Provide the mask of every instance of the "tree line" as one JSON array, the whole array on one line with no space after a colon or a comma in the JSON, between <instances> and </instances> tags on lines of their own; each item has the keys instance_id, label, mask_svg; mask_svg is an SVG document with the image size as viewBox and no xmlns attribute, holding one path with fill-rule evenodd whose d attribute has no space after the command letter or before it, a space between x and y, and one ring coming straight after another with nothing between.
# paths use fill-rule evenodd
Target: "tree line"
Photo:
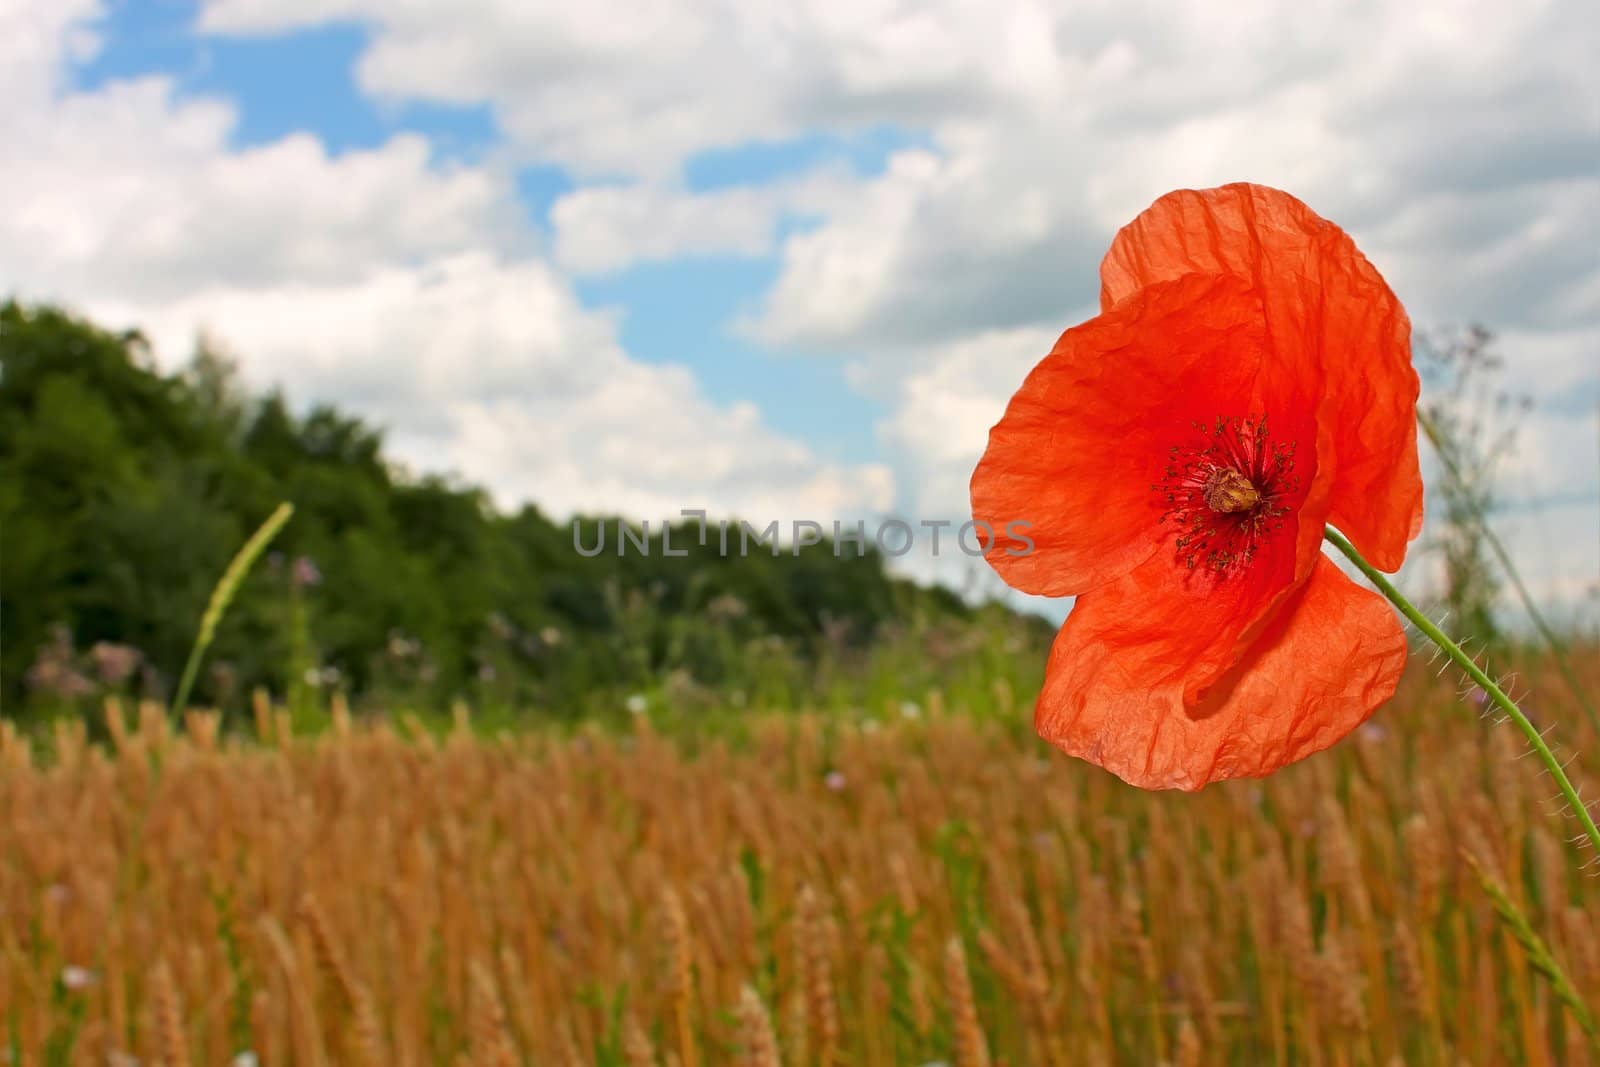
<instances>
[{"instance_id":1,"label":"tree line","mask_svg":"<svg viewBox=\"0 0 1600 1067\"><path fill-rule=\"evenodd\" d=\"M293 501L296 514L243 586L225 619L197 688L198 701L228 707L257 685L279 693L331 687L372 699L444 700L469 692L492 693L504 701L576 709L594 694L643 684L669 670L708 686L753 672L762 648L779 648L799 671L822 650L862 647L890 625L965 623L976 611L947 589L921 587L890 574L871 545L835 553L828 544L800 553L724 555L699 540L693 521L671 533L674 553L581 554L573 549L573 531L530 504L503 514L482 489L452 477L408 472L386 457L380 430L329 404L296 411L281 392L249 395L228 358L202 343L181 372L163 373L139 333L110 331L57 307L0 305L0 694L7 710L117 689L162 697L190 647L206 597L234 551L280 501Z\"/></svg>"}]
</instances>

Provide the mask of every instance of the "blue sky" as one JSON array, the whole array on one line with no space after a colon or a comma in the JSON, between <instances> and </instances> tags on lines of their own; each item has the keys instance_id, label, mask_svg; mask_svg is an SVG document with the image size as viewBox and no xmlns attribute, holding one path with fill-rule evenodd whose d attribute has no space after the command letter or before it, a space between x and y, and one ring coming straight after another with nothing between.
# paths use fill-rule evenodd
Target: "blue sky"
<instances>
[{"instance_id":1,"label":"blue sky","mask_svg":"<svg viewBox=\"0 0 1600 1067\"><path fill-rule=\"evenodd\" d=\"M74 69L75 84L89 90L113 80L158 73L174 78L184 95L223 97L235 103L239 116L230 142L237 148L265 144L297 132L312 132L334 152L377 146L399 131L411 131L428 137L440 159L479 159L497 140L493 114L489 106L455 107L416 102L382 104L357 91L353 68L369 37L357 22L340 22L263 38L231 38L197 33L198 4L184 0L116 0L95 23L104 36L101 52Z\"/></svg>"},{"instance_id":2,"label":"blue sky","mask_svg":"<svg viewBox=\"0 0 1600 1067\"><path fill-rule=\"evenodd\" d=\"M90 91L118 79L158 73L175 79L181 96L225 98L238 110L230 144L238 149L268 144L294 133L311 133L335 153L374 148L400 132L426 136L439 163L483 160L501 140L489 105L457 106L375 100L359 91L353 72L369 36L357 22L338 22L267 37L236 39L196 33L197 4L183 0L113 3L101 21L104 49L73 71L75 86ZM847 386L843 361L799 353L771 353L739 337L731 326L758 301L777 275L773 258L707 256L670 264L650 264L576 285L582 300L591 307L620 309L622 341L633 356L646 362L686 364L696 372L713 402L754 402L774 430L812 436L819 455L836 460L877 454L873 425L884 414L882 405ZM928 140L890 126L847 137L821 133L698 153L684 163L684 184L693 193L772 181L831 162L843 162L862 177L880 173L890 152ZM519 166L514 174L519 201L532 225L546 226L551 203L574 188L573 179L557 164ZM791 219L785 232L803 229L806 219Z\"/></svg>"},{"instance_id":3,"label":"blue sky","mask_svg":"<svg viewBox=\"0 0 1600 1067\"><path fill-rule=\"evenodd\" d=\"M0 133L11 154L0 175L0 292L66 303L109 324L141 327L169 365L185 359L200 331L232 352L252 385L280 385L298 402L334 401L387 429L394 452L412 468L455 470L505 503L661 517L685 505L766 518L967 517L967 478L1009 396L1064 328L1095 312L1098 261L1116 230L1165 191L1244 179L1286 188L1350 232L1422 327L1483 322L1499 333L1507 380L1535 401L1501 479L1506 535L1547 598L1599 608L1600 264L1600 184L1577 161L1595 158L1593 23L1586 4L1561 0L1531 8L1452 0L1307 11L1266 3L1220 15L1209 0L1093 6L1037 0L824 0L642 5L622 20L604 5L466 0L434 5L368 0L57 0L0 7ZM907 558L910 573L964 583L966 563ZM1428 581L1426 543L1413 580Z\"/></svg>"}]
</instances>

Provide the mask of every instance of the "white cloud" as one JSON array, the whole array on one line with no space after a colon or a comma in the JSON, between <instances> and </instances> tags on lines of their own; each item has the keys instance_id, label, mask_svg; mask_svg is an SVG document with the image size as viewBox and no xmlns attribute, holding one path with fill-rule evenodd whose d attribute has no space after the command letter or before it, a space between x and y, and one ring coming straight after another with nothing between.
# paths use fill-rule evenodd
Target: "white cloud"
<instances>
[{"instance_id":1,"label":"white cloud","mask_svg":"<svg viewBox=\"0 0 1600 1067\"><path fill-rule=\"evenodd\" d=\"M524 153L590 174L669 174L694 151L760 139L779 139L817 128L862 128L881 123L922 124L955 111L977 111L1016 75L994 59L1029 41L1038 6L1023 3L1010 12L973 0L920 8L892 0L848 0L799 6L767 0L735 4L687 4L664 0L630 4L625 14L610 6L543 1L469 0L448 5L398 5L377 0L208 0L200 24L211 33L267 34L341 18L358 18L373 31L373 43L359 63L359 77L365 89L383 97L493 103L503 127Z\"/></svg>"},{"instance_id":2,"label":"white cloud","mask_svg":"<svg viewBox=\"0 0 1600 1067\"><path fill-rule=\"evenodd\" d=\"M61 57L81 58L94 52L98 41L88 23L103 11L99 0L61 0L44 6L28 0L0 0L0 99L6 100L8 113L45 103L60 84Z\"/></svg>"},{"instance_id":3,"label":"white cloud","mask_svg":"<svg viewBox=\"0 0 1600 1067\"><path fill-rule=\"evenodd\" d=\"M722 408L707 401L693 377L682 368L650 366L631 360L618 345L611 322L579 306L563 279L539 261L501 262L486 254L470 252L443 258L421 268L387 267L356 284L207 290L142 316L157 347L181 352L197 321L247 354L253 378L287 380L299 396L337 397L389 426L396 457L420 469L457 469L488 485L504 507L532 499L549 513L616 512L647 518L675 517L683 506L731 510L761 521L859 513L888 506L892 493L889 472L881 466L829 467L799 443L771 432L748 404Z\"/></svg>"},{"instance_id":4,"label":"white cloud","mask_svg":"<svg viewBox=\"0 0 1600 1067\"><path fill-rule=\"evenodd\" d=\"M754 187L738 186L706 192L691 192L674 183L654 182L597 185L580 188L558 199L550 209L555 259L564 268L578 274L614 273L641 263L707 255L755 257L770 254L776 246L778 224L785 218L820 218L855 193L853 180L839 168L823 166L797 178Z\"/></svg>"},{"instance_id":5,"label":"white cloud","mask_svg":"<svg viewBox=\"0 0 1600 1067\"><path fill-rule=\"evenodd\" d=\"M0 115L10 163L0 173L0 293L63 301L112 326L141 326L167 363L184 358L201 327L237 355L254 385L282 384L296 401L331 401L388 427L400 457L426 469L453 468L487 485L506 506L530 498L557 515L572 509L620 510L652 519L686 505L771 518L861 512L886 505L892 493L887 469L871 464L824 465L805 445L769 430L754 407L711 403L686 369L637 363L621 348L610 316L582 307L567 280L536 254L539 237L523 223L505 176L487 168L435 165L423 139L401 135L374 149L334 155L308 134L241 151L229 146L234 111L221 101L179 99L163 77L114 82L92 93L63 91L51 66L38 65L24 76L8 71L8 83L35 106ZM73 24L57 21L33 36L58 51Z\"/></svg>"},{"instance_id":6,"label":"white cloud","mask_svg":"<svg viewBox=\"0 0 1600 1067\"><path fill-rule=\"evenodd\" d=\"M879 425L879 433L907 491L906 505L918 514L945 517L966 516L968 480L986 444L989 430L1024 377L1052 348L1059 331L1032 327L991 332L925 352L920 364L904 373L878 382L862 381L863 385L884 393L894 412Z\"/></svg>"},{"instance_id":7,"label":"white cloud","mask_svg":"<svg viewBox=\"0 0 1600 1067\"><path fill-rule=\"evenodd\" d=\"M8 113L0 123L12 159L0 174L0 247L6 248L7 273L35 288L82 297L105 294L167 301L206 284L263 285L291 277L301 284L347 284L376 263L419 261L474 243L510 246L516 216L505 181L485 170L433 167L424 140L402 135L375 149L331 156L317 139L299 134L259 147L234 152L226 142L235 117L230 106L214 101L178 101L165 78L112 83L99 92L63 96L45 109Z\"/></svg>"}]
</instances>

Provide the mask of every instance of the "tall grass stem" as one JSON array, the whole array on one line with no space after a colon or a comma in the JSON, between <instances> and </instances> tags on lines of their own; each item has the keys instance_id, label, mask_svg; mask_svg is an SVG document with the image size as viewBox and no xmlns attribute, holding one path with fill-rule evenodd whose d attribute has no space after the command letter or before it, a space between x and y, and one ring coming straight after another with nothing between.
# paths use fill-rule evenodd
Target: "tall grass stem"
<instances>
[{"instance_id":1,"label":"tall grass stem","mask_svg":"<svg viewBox=\"0 0 1600 1067\"><path fill-rule=\"evenodd\" d=\"M176 716L185 709L201 661L214 637L216 629L249 569L291 517L294 510L292 503L282 502L235 555L214 588L202 617L196 639L187 661L171 707L172 714Z\"/></svg>"},{"instance_id":2,"label":"tall grass stem","mask_svg":"<svg viewBox=\"0 0 1600 1067\"><path fill-rule=\"evenodd\" d=\"M1567 661L1563 643L1539 611L1504 545L1493 531L1486 515L1474 512L1473 519L1481 535L1510 581L1530 619L1549 649L1559 673L1585 712L1590 726L1596 737L1600 737L1600 711L1589 697ZM1434 420L1426 412L1418 411L1418 422L1451 479L1459 483L1465 482L1460 466Z\"/></svg>"}]
</instances>

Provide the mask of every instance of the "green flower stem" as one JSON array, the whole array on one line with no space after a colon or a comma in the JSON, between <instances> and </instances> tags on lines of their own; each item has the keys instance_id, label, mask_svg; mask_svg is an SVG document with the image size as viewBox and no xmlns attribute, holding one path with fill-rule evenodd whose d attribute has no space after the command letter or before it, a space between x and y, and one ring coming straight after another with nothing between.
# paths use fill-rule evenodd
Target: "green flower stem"
<instances>
[{"instance_id":1,"label":"green flower stem","mask_svg":"<svg viewBox=\"0 0 1600 1067\"><path fill-rule=\"evenodd\" d=\"M1340 532L1328 525L1324 536L1347 557L1397 609L1409 621L1435 644L1517 725L1555 782L1574 815L1580 822L1596 855L1600 855L1600 829L1543 737L1518 706L1458 645L1447 636L1394 586L1385 575L1374 568Z\"/></svg>"}]
</instances>

